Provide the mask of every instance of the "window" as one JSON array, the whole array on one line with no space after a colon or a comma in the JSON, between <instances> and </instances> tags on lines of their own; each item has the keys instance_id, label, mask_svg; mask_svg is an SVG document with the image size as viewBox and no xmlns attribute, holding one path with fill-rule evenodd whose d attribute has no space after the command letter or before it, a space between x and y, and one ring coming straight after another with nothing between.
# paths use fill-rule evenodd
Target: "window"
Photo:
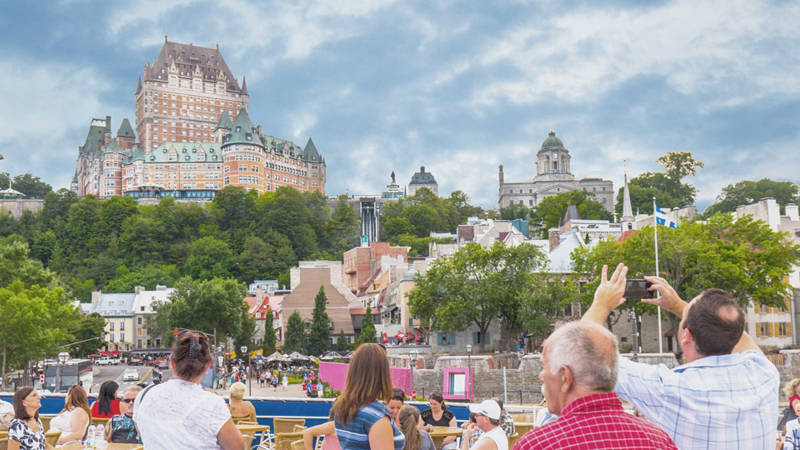
<instances>
[{"instance_id":1,"label":"window","mask_svg":"<svg viewBox=\"0 0 800 450\"><path fill-rule=\"evenodd\" d=\"M141 337L143 335L142 330L143 329L139 328L137 330L137 336Z\"/></svg>"},{"instance_id":2,"label":"window","mask_svg":"<svg viewBox=\"0 0 800 450\"><path fill-rule=\"evenodd\" d=\"M137 320L138 324L138 325L142 325L142 318L140 317L139 316Z\"/></svg>"},{"instance_id":3,"label":"window","mask_svg":"<svg viewBox=\"0 0 800 450\"><path fill-rule=\"evenodd\" d=\"M122 321L121 320L119 330L122 331L126 330L125 329L125 323L126 322Z\"/></svg>"},{"instance_id":4,"label":"window","mask_svg":"<svg viewBox=\"0 0 800 450\"><path fill-rule=\"evenodd\" d=\"M488 331L483 335L479 332L474 332L472 333L473 337L473 345L488 344L491 342L491 337L489 332Z\"/></svg>"},{"instance_id":5,"label":"window","mask_svg":"<svg viewBox=\"0 0 800 450\"><path fill-rule=\"evenodd\" d=\"M124 338L125 334L124 333L120 333L120 341L124 341L125 340L125 336Z\"/></svg>"},{"instance_id":6,"label":"window","mask_svg":"<svg viewBox=\"0 0 800 450\"><path fill-rule=\"evenodd\" d=\"M111 342L115 342L115 335L114 333L110 333L110 340Z\"/></svg>"},{"instance_id":7,"label":"window","mask_svg":"<svg viewBox=\"0 0 800 450\"><path fill-rule=\"evenodd\" d=\"M115 327L115 326L114 322L109 322L109 329L110 331L114 331Z\"/></svg>"},{"instance_id":8,"label":"window","mask_svg":"<svg viewBox=\"0 0 800 450\"><path fill-rule=\"evenodd\" d=\"M439 332L438 335L438 344L441 345L454 345L455 343L455 334L453 333L449 333Z\"/></svg>"}]
</instances>

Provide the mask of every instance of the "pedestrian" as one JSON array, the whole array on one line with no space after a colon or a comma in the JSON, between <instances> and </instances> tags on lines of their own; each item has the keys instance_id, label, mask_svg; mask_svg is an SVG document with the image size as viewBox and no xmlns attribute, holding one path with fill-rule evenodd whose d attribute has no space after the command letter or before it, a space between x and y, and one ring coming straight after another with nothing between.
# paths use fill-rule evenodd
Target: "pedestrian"
<instances>
[{"instance_id":1,"label":"pedestrian","mask_svg":"<svg viewBox=\"0 0 800 450\"><path fill-rule=\"evenodd\" d=\"M471 448L475 450L508 450L508 440L505 432L500 426L501 412L501 408L494 400L488 399L479 404L471 405L469 409L475 416L475 423L470 424L464 433L464 438L462 439L461 450L467 450ZM472 446L470 443L472 435L477 430L481 431L480 437Z\"/></svg>"},{"instance_id":2,"label":"pedestrian","mask_svg":"<svg viewBox=\"0 0 800 450\"><path fill-rule=\"evenodd\" d=\"M645 280L652 283L650 290L661 294L658 298L642 300L674 314L681 319L677 331L677 338L684 356L684 364L672 369L663 364L653 365L620 358L616 392L653 423L663 428L680 448L726 448L771 449L775 444L778 404L779 376L777 369L766 357L755 342L744 330L745 316L736 299L729 293L720 289L706 289L688 303L683 301L664 278L646 276ZM610 312L624 303L627 267L620 262L611 278L607 277L608 268L603 265L601 279L591 306L581 319L603 326Z\"/></svg>"},{"instance_id":3,"label":"pedestrian","mask_svg":"<svg viewBox=\"0 0 800 450\"><path fill-rule=\"evenodd\" d=\"M278 381L278 379L277 375L274 375L272 378L272 385L274 389L274 391L277 391Z\"/></svg>"}]
</instances>

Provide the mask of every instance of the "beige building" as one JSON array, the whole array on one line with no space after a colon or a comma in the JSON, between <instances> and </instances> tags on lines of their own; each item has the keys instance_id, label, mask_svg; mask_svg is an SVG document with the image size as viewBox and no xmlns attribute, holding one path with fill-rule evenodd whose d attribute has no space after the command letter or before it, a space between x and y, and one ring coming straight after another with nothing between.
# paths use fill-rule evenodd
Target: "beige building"
<instances>
[{"instance_id":1,"label":"beige building","mask_svg":"<svg viewBox=\"0 0 800 450\"><path fill-rule=\"evenodd\" d=\"M170 297L175 289L162 286L156 286L156 290L146 290L141 286L136 286L134 294L135 298L132 306L133 322L135 333L133 337L133 341L136 349L163 348L164 344L161 340L161 336L152 336L148 331L148 321L153 320L157 314L153 306L157 303L165 303L171 301Z\"/></svg>"},{"instance_id":2,"label":"beige building","mask_svg":"<svg viewBox=\"0 0 800 450\"><path fill-rule=\"evenodd\" d=\"M613 183L609 180L605 180L597 178L586 178L577 180L571 171L571 156L561 140L556 136L554 131L550 131L547 138L543 142L536 156L536 174L531 181L517 182L505 182L503 165L499 166L498 172L499 182L499 194L498 203L500 208L507 207L512 204L518 204L529 208L537 206L545 198L567 192L582 190L589 193L611 213L614 208L614 198Z\"/></svg>"},{"instance_id":3,"label":"beige building","mask_svg":"<svg viewBox=\"0 0 800 450\"><path fill-rule=\"evenodd\" d=\"M96 290L92 295L92 300L91 304L80 306L86 314L97 313L105 319L103 347L108 351L131 351L134 347L134 320L132 311L135 295L130 293L114 294L107 294Z\"/></svg>"}]
</instances>

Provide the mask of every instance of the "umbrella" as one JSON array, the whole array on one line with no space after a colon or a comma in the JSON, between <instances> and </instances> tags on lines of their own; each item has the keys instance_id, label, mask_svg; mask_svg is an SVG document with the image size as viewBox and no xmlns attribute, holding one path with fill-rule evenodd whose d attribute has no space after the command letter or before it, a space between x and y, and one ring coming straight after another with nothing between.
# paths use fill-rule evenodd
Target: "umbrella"
<instances>
[{"instance_id":1,"label":"umbrella","mask_svg":"<svg viewBox=\"0 0 800 450\"><path fill-rule=\"evenodd\" d=\"M277 352L272 353L274 354L269 355L266 359L268 362L279 361L283 361L282 357L284 356Z\"/></svg>"},{"instance_id":2,"label":"umbrella","mask_svg":"<svg viewBox=\"0 0 800 450\"><path fill-rule=\"evenodd\" d=\"M299 352L296 351L292 353L287 356L291 359L289 360L294 360L305 361L309 359L308 357L299 353Z\"/></svg>"},{"instance_id":3,"label":"umbrella","mask_svg":"<svg viewBox=\"0 0 800 450\"><path fill-rule=\"evenodd\" d=\"M327 360L339 359L343 358L343 356L337 352L335 351L328 351L323 354L320 359Z\"/></svg>"}]
</instances>

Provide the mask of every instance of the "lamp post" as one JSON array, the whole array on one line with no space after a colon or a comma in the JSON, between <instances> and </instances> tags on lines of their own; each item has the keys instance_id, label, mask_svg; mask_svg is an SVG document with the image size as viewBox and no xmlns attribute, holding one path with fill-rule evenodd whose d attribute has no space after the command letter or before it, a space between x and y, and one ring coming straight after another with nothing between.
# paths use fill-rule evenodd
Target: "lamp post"
<instances>
[{"instance_id":1,"label":"lamp post","mask_svg":"<svg viewBox=\"0 0 800 450\"><path fill-rule=\"evenodd\" d=\"M248 353L248 362L247 360L248 368L248 376L249 394L252 398L252 372L250 362L250 357ZM242 353L242 354L246 354L248 349L247 346L242 346L240 349Z\"/></svg>"},{"instance_id":2,"label":"lamp post","mask_svg":"<svg viewBox=\"0 0 800 450\"><path fill-rule=\"evenodd\" d=\"M410 366L411 372L410 371L411 379L411 386L412 393L414 390L414 381L413 377L414 371L419 354L417 350L412 350L410 353L410 362L411 362Z\"/></svg>"},{"instance_id":3,"label":"lamp post","mask_svg":"<svg viewBox=\"0 0 800 450\"><path fill-rule=\"evenodd\" d=\"M57 356L59 363L57 367L55 387L55 392L61 392L62 376L62 371L63 367L69 359L69 353L65 352L60 352Z\"/></svg>"},{"instance_id":4,"label":"lamp post","mask_svg":"<svg viewBox=\"0 0 800 450\"><path fill-rule=\"evenodd\" d=\"M468 344L466 346L466 350L468 358L467 390L468 390L467 395L469 401L472 401L472 388L471 390L473 379L472 381L471 359L472 345Z\"/></svg>"}]
</instances>

